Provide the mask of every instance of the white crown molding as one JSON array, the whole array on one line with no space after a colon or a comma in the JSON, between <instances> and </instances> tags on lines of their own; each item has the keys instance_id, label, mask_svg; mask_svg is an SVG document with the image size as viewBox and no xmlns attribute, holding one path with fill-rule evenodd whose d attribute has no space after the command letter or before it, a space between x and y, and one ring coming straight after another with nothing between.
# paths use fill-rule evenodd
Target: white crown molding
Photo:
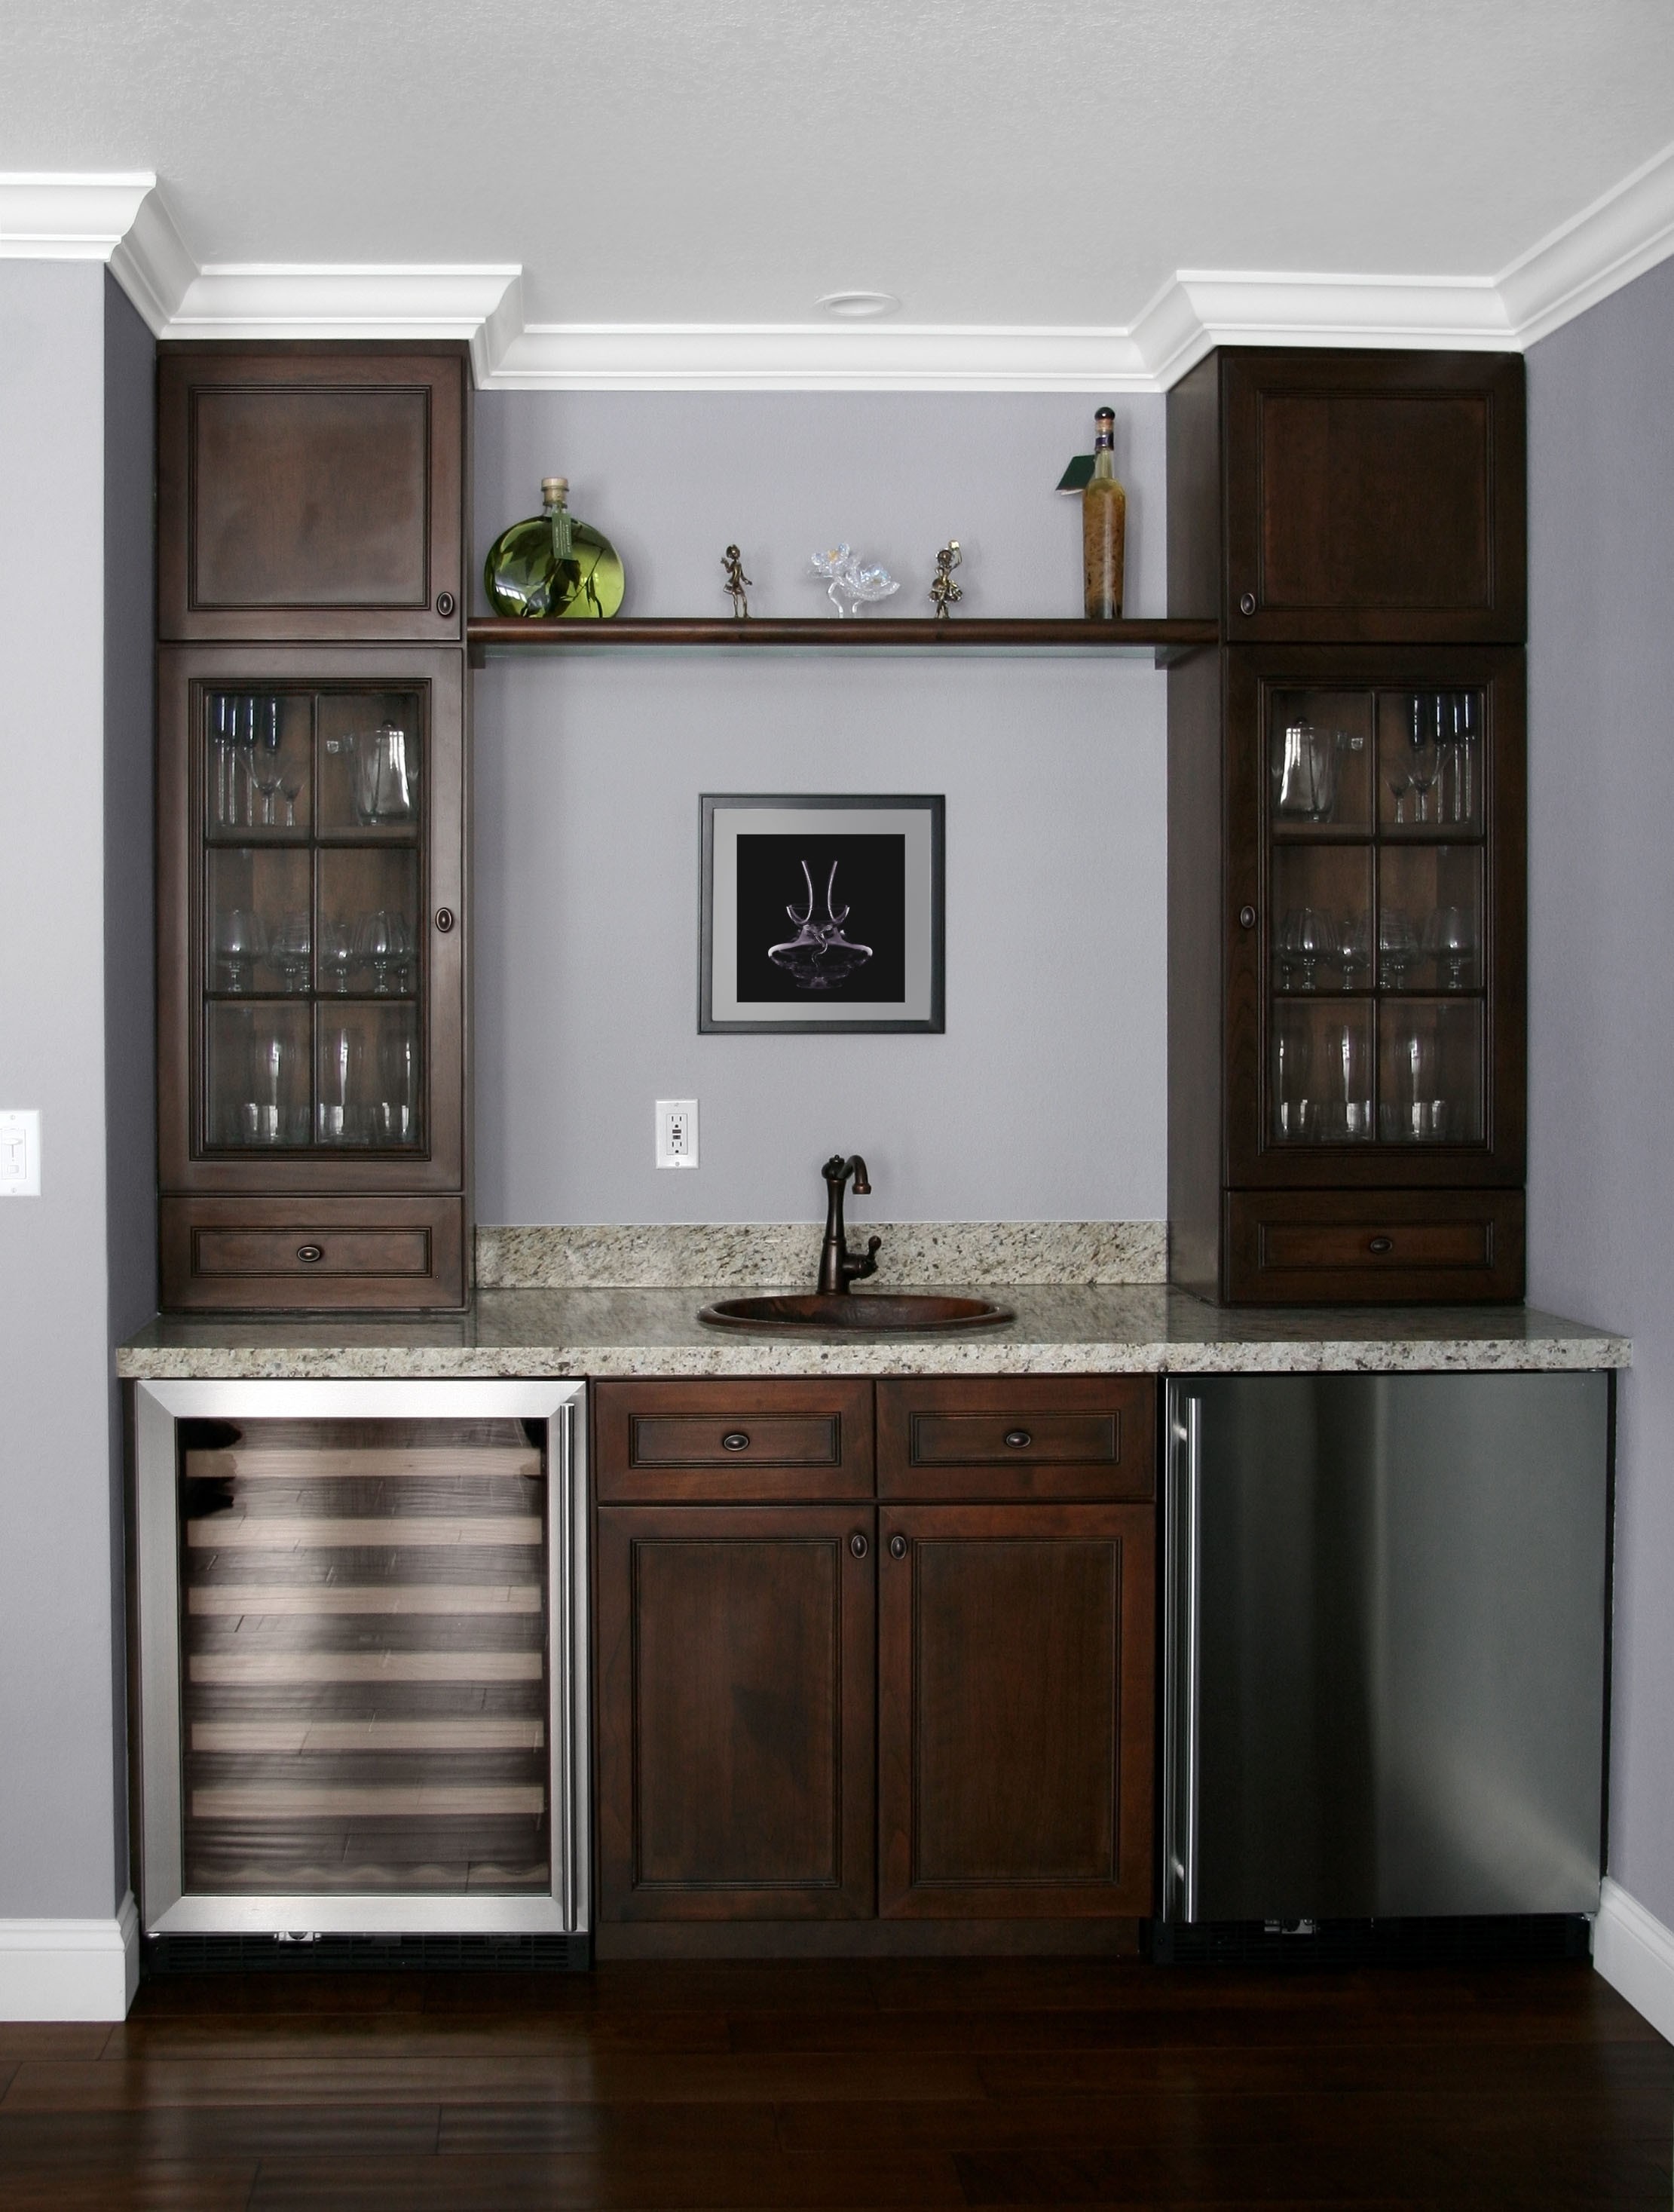
<instances>
[{"instance_id":1,"label":"white crown molding","mask_svg":"<svg viewBox=\"0 0 1674 2212\"><path fill-rule=\"evenodd\" d=\"M137 1988L139 1975L139 1925L134 1899L127 1894L116 1917L88 1919L0 1918L0 2021L119 2021L125 2017Z\"/></svg>"},{"instance_id":2,"label":"white crown molding","mask_svg":"<svg viewBox=\"0 0 1674 2212\"><path fill-rule=\"evenodd\" d=\"M1674 252L1674 148L1670 147L1493 276L1398 276L1321 272L1180 270L1165 283L1131 327L812 324L524 324L520 269L513 265L208 264L191 260L151 173L0 175L0 258L104 259L156 335L171 338L460 338L469 343L477 385L496 390L879 390L1152 392L1165 391L1213 347L1222 343L1512 350L1529 346Z\"/></svg>"},{"instance_id":3,"label":"white crown molding","mask_svg":"<svg viewBox=\"0 0 1674 2212\"><path fill-rule=\"evenodd\" d=\"M1593 1965L1601 1976L1665 2038L1674 2041L1674 1933L1608 1875L1603 1881L1600 1905L1593 1929Z\"/></svg>"}]
</instances>

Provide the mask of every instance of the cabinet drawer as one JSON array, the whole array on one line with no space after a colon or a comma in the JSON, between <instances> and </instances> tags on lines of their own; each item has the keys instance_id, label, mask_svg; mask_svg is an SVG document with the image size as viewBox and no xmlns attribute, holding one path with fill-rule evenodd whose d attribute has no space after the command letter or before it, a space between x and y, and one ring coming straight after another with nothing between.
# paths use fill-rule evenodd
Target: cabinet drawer
<instances>
[{"instance_id":1,"label":"cabinet drawer","mask_svg":"<svg viewBox=\"0 0 1674 2212\"><path fill-rule=\"evenodd\" d=\"M165 1197L160 1218L163 1304L189 1310L334 1310L459 1307L465 1304L464 1202L458 1200L203 1200Z\"/></svg>"},{"instance_id":2,"label":"cabinet drawer","mask_svg":"<svg viewBox=\"0 0 1674 2212\"><path fill-rule=\"evenodd\" d=\"M1149 1377L1078 1377L889 1379L877 1384L878 1487L882 1498L927 1501L1144 1498L1155 1495L1151 1411L1155 1386Z\"/></svg>"},{"instance_id":3,"label":"cabinet drawer","mask_svg":"<svg viewBox=\"0 0 1674 2212\"><path fill-rule=\"evenodd\" d=\"M1524 1203L1522 1193L1447 1192L1228 1194L1226 1202L1229 1295L1234 1301L1285 1303L1400 1303L1514 1302L1523 1297Z\"/></svg>"},{"instance_id":4,"label":"cabinet drawer","mask_svg":"<svg viewBox=\"0 0 1674 2212\"><path fill-rule=\"evenodd\" d=\"M620 1503L683 1500L699 1503L859 1498L872 1495L872 1404L870 1382L852 1380L669 1382L603 1382L593 1387L597 1493L602 1500Z\"/></svg>"}]
</instances>

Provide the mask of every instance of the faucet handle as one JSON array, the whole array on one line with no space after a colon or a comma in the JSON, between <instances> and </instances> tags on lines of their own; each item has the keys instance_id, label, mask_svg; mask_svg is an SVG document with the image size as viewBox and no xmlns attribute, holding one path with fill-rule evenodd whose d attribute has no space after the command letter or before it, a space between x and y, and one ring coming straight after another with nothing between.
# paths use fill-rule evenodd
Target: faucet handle
<instances>
[{"instance_id":1,"label":"faucet handle","mask_svg":"<svg viewBox=\"0 0 1674 2212\"><path fill-rule=\"evenodd\" d=\"M866 1252L863 1256L845 1253L843 1260L843 1270L846 1279L851 1280L872 1276L877 1270L876 1255L881 1247L882 1238L875 1234L868 1239Z\"/></svg>"}]
</instances>

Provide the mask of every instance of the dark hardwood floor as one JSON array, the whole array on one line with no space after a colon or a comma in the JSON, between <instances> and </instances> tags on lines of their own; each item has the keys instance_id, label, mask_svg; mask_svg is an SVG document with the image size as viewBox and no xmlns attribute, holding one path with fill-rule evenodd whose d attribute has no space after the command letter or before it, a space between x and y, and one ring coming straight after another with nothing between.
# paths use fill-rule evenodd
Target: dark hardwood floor
<instances>
[{"instance_id":1,"label":"dark hardwood floor","mask_svg":"<svg viewBox=\"0 0 1674 2212\"><path fill-rule=\"evenodd\" d=\"M1285 1975L1154 1968L1133 1960L610 1964L589 1977L277 1975L151 1982L123 2027L0 2027L0 2204L6 2212L143 2206L173 2212L347 2207L453 2212L506 2207L1219 2206L1669 2206L1674 2051L1585 1966Z\"/></svg>"}]
</instances>

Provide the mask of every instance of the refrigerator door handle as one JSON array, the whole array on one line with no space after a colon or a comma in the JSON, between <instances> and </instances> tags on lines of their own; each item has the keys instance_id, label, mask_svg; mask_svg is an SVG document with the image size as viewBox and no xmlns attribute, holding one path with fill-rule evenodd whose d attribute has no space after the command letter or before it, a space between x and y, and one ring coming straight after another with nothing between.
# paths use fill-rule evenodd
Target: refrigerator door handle
<instances>
[{"instance_id":1,"label":"refrigerator door handle","mask_svg":"<svg viewBox=\"0 0 1674 2212\"><path fill-rule=\"evenodd\" d=\"M1168 1640L1165 1707L1165 1804L1167 1810L1165 1916L1191 1922L1198 1917L1198 1883L1199 1767L1202 1401L1176 1386L1170 1389L1167 1550L1168 1561L1168 1594L1173 1617Z\"/></svg>"}]
</instances>

